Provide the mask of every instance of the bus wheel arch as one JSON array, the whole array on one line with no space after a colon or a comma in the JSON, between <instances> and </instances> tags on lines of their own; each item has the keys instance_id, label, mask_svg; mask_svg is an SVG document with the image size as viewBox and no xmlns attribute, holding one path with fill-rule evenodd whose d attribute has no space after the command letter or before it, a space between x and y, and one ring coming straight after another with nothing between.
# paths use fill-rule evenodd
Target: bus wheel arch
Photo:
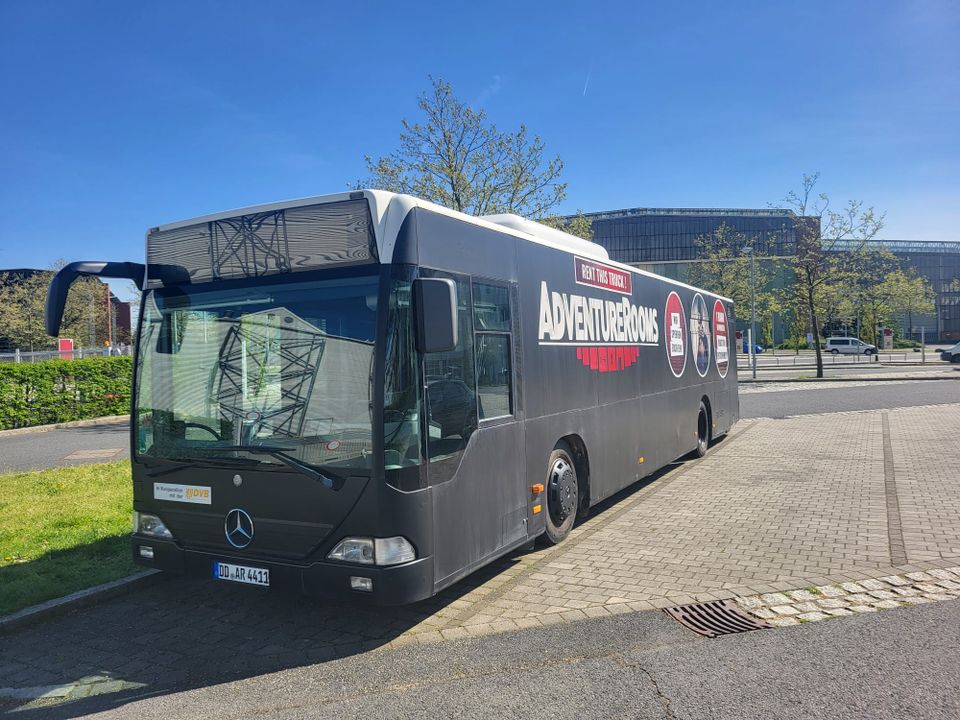
<instances>
[{"instance_id":1,"label":"bus wheel arch","mask_svg":"<svg viewBox=\"0 0 960 720\"><path fill-rule=\"evenodd\" d=\"M586 449L582 439L575 434L559 439L550 455L546 466L545 509L545 529L544 538L548 544L555 545L566 539L570 532L585 503L589 504L588 485L588 469Z\"/></svg>"},{"instance_id":2,"label":"bus wheel arch","mask_svg":"<svg viewBox=\"0 0 960 720\"><path fill-rule=\"evenodd\" d=\"M697 444L694 453L695 457L703 457L706 453L713 435L712 410L708 396L704 395L700 400L697 417L697 432L696 432Z\"/></svg>"},{"instance_id":3,"label":"bus wheel arch","mask_svg":"<svg viewBox=\"0 0 960 720\"><path fill-rule=\"evenodd\" d=\"M589 513L590 503L590 469L588 451L585 443L579 435L571 434L562 438L559 442L566 443L573 452L577 471L579 491L579 504L577 516L581 519L585 519Z\"/></svg>"}]
</instances>

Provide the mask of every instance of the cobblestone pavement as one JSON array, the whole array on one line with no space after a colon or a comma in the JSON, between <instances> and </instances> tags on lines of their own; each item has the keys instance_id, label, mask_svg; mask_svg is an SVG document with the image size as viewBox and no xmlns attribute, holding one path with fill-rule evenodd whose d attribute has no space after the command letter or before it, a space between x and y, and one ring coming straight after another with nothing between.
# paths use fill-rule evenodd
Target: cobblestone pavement
<instances>
[{"instance_id":1,"label":"cobblestone pavement","mask_svg":"<svg viewBox=\"0 0 960 720\"><path fill-rule=\"evenodd\" d=\"M0 639L0 709L58 702L96 693L118 693L124 697L213 684L366 651L471 636L736 596L788 618L774 608L830 599L825 587L841 587L848 596L896 591L892 577L908 578L911 588L949 598L956 588L942 586L960 566L960 446L960 404L745 421L701 460L680 463L603 504L563 545L501 559L430 601L404 608L382 609L328 604L297 596L176 578ZM804 590L813 598L786 596L791 602L781 602L783 592ZM844 607L871 602L844 599ZM933 580L911 578L920 571Z\"/></svg>"},{"instance_id":2,"label":"cobblestone pavement","mask_svg":"<svg viewBox=\"0 0 960 720\"><path fill-rule=\"evenodd\" d=\"M746 611L774 626L785 626L883 610L960 598L960 566L946 569L932 569L926 572L910 572L905 574L823 586L737 598L736 602Z\"/></svg>"}]
</instances>

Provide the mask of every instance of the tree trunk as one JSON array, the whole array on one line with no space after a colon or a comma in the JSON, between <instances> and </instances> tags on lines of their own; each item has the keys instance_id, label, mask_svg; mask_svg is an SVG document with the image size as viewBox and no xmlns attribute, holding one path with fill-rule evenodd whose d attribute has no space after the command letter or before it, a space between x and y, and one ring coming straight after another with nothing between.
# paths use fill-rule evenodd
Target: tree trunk
<instances>
[{"instance_id":1,"label":"tree trunk","mask_svg":"<svg viewBox=\"0 0 960 720\"><path fill-rule=\"evenodd\" d=\"M807 300L808 312L811 320L812 338L815 351L817 372L816 378L823 378L823 360L819 343L819 330L818 321L815 309L813 284L808 279L807 286Z\"/></svg>"}]
</instances>

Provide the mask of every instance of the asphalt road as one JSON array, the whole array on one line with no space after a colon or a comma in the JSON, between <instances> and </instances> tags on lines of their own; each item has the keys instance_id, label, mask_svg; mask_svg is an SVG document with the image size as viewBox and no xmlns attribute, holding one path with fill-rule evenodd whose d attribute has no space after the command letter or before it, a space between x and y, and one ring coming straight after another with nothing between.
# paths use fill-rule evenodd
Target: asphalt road
<instances>
[{"instance_id":1,"label":"asphalt road","mask_svg":"<svg viewBox=\"0 0 960 720\"><path fill-rule=\"evenodd\" d=\"M15 472L94 462L103 462L129 458L129 423L68 428L9 435L0 435L0 473Z\"/></svg>"},{"instance_id":2,"label":"asphalt road","mask_svg":"<svg viewBox=\"0 0 960 720\"><path fill-rule=\"evenodd\" d=\"M956 650L960 641L960 601L953 600L918 607L705 640L657 612L646 612L481 638L366 653L301 667L277 667L277 671L213 685L200 683L188 690L149 688L120 695L95 697L62 706L17 712L18 719L87 717L175 720L206 717L281 718L513 718L556 720L594 718L670 718L845 719L960 718L960 668Z\"/></svg>"},{"instance_id":3,"label":"asphalt road","mask_svg":"<svg viewBox=\"0 0 960 720\"><path fill-rule=\"evenodd\" d=\"M832 383L792 384L788 387L779 386L774 390L764 393L761 387L751 386L748 393L741 387L740 402L741 417L777 417L846 411L871 410L960 402L960 383L956 380L923 380L912 382L871 382L862 384Z\"/></svg>"}]
</instances>

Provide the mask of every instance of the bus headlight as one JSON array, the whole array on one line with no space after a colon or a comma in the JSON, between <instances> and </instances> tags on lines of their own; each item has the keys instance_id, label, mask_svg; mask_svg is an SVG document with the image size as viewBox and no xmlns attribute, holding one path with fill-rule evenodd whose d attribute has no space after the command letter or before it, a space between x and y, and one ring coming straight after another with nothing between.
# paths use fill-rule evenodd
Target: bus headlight
<instances>
[{"instance_id":1,"label":"bus headlight","mask_svg":"<svg viewBox=\"0 0 960 720\"><path fill-rule=\"evenodd\" d=\"M374 564L374 544L372 539L368 538L345 538L338 543L330 552L327 557L329 559L347 562L370 564Z\"/></svg>"},{"instance_id":2,"label":"bus headlight","mask_svg":"<svg viewBox=\"0 0 960 720\"><path fill-rule=\"evenodd\" d=\"M328 553L328 559L348 562L386 566L394 565L409 562L416 559L416 552L411 543L405 538L401 536L386 538L369 538L349 537L342 540Z\"/></svg>"},{"instance_id":3,"label":"bus headlight","mask_svg":"<svg viewBox=\"0 0 960 720\"><path fill-rule=\"evenodd\" d=\"M172 535L160 518L154 515L145 513L134 512L133 523L133 533L165 539L172 539Z\"/></svg>"}]
</instances>

